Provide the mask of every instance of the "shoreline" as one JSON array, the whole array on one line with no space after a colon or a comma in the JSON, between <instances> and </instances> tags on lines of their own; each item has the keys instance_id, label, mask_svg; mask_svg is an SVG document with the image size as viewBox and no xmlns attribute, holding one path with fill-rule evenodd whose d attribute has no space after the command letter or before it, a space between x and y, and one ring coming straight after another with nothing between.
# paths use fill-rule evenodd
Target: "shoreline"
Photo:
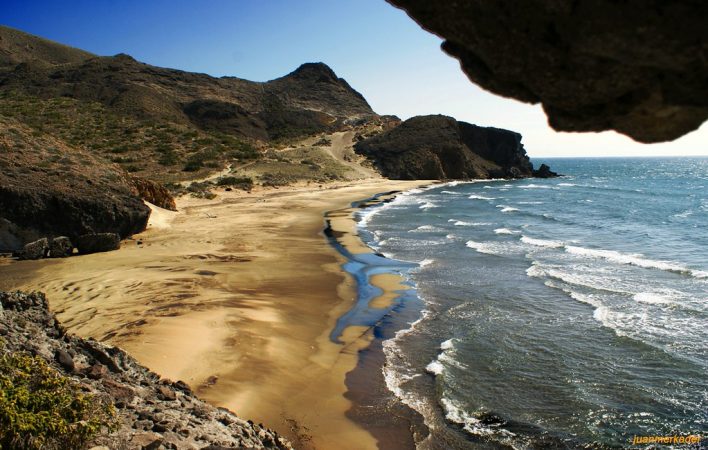
<instances>
[{"instance_id":1,"label":"shoreline","mask_svg":"<svg viewBox=\"0 0 708 450\"><path fill-rule=\"evenodd\" d=\"M338 337L337 331L353 324L368 326L372 337L368 345L359 350L356 368L346 374L347 398L352 401L352 407L346 412L347 416L364 427L377 438L379 448L395 450L411 450L428 436L429 430L422 415L407 405L388 388L383 371L386 364L383 342L411 324L423 309L423 304L404 273L419 266L417 263L409 263L388 258L368 246L358 232L361 220L358 214L370 208L377 208L393 200L404 192L384 192L354 203L350 207L328 212L325 216L328 225L324 234L330 239L330 243L348 262L341 267L355 279L357 286L357 300L350 310L340 318L330 337L334 342ZM349 220L354 231L344 237L331 231L331 220L341 220L343 216ZM356 241L352 242L349 236L356 236Z\"/></svg>"},{"instance_id":2,"label":"shoreline","mask_svg":"<svg viewBox=\"0 0 708 450\"><path fill-rule=\"evenodd\" d=\"M353 280L340 269L345 259L322 240L323 213L381 192L410 189L430 182L406 182L372 179L342 185L302 186L245 192L221 192L216 200L180 198L177 213L154 208L148 230L124 242L118 251L57 260L2 262L2 289L40 290L46 292L52 308L69 331L84 337L92 337L123 348L147 367L169 379L187 381L200 397L217 406L227 407L242 417L267 424L291 440L298 448L377 448L376 438L346 415L353 402L346 397L345 375L358 365L358 353L373 340L371 327L349 326L340 337L344 344L333 343L329 335L338 319L348 310L355 295Z\"/></svg>"}]
</instances>

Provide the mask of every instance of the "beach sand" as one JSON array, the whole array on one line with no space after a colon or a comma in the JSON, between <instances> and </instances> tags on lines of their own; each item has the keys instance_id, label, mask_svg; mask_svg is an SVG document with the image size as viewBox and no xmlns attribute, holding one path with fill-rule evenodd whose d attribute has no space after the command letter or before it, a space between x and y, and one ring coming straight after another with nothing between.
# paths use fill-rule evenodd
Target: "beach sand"
<instances>
[{"instance_id":1,"label":"beach sand","mask_svg":"<svg viewBox=\"0 0 708 450\"><path fill-rule=\"evenodd\" d=\"M0 289L40 290L47 294L52 309L70 331L84 337L92 337L123 348L143 364L164 377L187 382L204 400L229 408L246 419L261 422L287 436L298 449L376 449L376 439L344 414L351 406L346 397L345 375L356 366L358 350L367 346L371 339L368 327L348 327L340 338L345 344L333 344L328 337L338 317L348 310L356 295L354 281L339 268L345 260L327 242L322 233L325 212L348 207L349 203L382 192L408 189L428 183L374 179L337 185L312 185L246 192L221 192L215 200L178 198L178 213L154 208L148 231L123 242L120 251L56 260L5 262L0 266ZM355 225L347 209L330 220L332 227L352 252L365 251L355 234ZM397 290L399 280L380 275L375 284ZM375 300L377 308L389 301L388 297Z\"/></svg>"}]
</instances>

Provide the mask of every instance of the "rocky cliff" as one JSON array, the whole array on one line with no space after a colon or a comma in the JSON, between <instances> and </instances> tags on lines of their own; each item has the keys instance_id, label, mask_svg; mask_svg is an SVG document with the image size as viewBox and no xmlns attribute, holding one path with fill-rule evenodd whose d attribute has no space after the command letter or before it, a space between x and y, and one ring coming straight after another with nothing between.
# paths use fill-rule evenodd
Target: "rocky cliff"
<instances>
[{"instance_id":1,"label":"rocky cliff","mask_svg":"<svg viewBox=\"0 0 708 450\"><path fill-rule=\"evenodd\" d=\"M47 136L38 136L29 128L13 120L0 117L0 251L11 251L20 249L23 244L41 237L67 236L73 239L88 233L111 232L123 237L143 231L146 227L150 211L140 198L132 180L120 167L106 162L84 151L69 147L61 141Z\"/></svg>"},{"instance_id":2,"label":"rocky cliff","mask_svg":"<svg viewBox=\"0 0 708 450\"><path fill-rule=\"evenodd\" d=\"M105 346L93 340L85 340L68 334L49 311L46 298L40 293L0 293L0 357L10 354L26 354L43 359L53 372L68 379L84 396L89 395L96 401L107 403L115 408L114 430L104 428L87 444L117 449L207 449L215 450L228 448L289 449L291 445L276 433L252 422L241 419L228 410L212 406L198 399L184 382L166 380L137 363L134 359L118 348ZM41 415L41 406L32 405L34 414ZM0 379L6 381L12 374L0 372ZM11 424L0 423L4 427Z\"/></svg>"},{"instance_id":3,"label":"rocky cliff","mask_svg":"<svg viewBox=\"0 0 708 450\"><path fill-rule=\"evenodd\" d=\"M708 44L708 3L694 0L678 0L667 2L584 0L561 2L550 0L533 0L513 3L478 0L459 2L437 2L426 0L387 0L392 4L402 8L425 29L443 38L443 50L458 59L471 81L494 93L531 103L542 103L552 128L562 131L597 131L613 129L641 142L655 142L673 140L699 127L708 117L708 65L706 59Z\"/></svg>"},{"instance_id":4,"label":"rocky cliff","mask_svg":"<svg viewBox=\"0 0 708 450\"><path fill-rule=\"evenodd\" d=\"M495 128L487 128L457 121L453 118L440 115L416 117L406 120L397 127L355 144L355 151L369 158L384 176L394 179L462 179L508 177L515 178L534 176L534 171L521 141L522 136L512 131Z\"/></svg>"}]
</instances>

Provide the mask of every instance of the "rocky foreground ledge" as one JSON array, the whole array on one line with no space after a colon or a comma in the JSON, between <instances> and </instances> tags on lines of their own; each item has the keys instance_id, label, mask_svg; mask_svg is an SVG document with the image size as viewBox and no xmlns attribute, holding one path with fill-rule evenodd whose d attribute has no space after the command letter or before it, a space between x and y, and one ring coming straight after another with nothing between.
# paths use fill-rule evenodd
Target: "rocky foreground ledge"
<instances>
[{"instance_id":1,"label":"rocky foreground ledge","mask_svg":"<svg viewBox=\"0 0 708 450\"><path fill-rule=\"evenodd\" d=\"M89 442L88 448L101 445L112 449L208 449L215 450L231 448L292 449L290 443L273 431L240 418L225 409L212 406L198 399L185 383L169 381L150 371L120 349L106 346L92 339L87 340L68 334L48 309L48 303L43 293L0 292L0 340L4 341L0 349L0 357L12 354L26 354L39 357L62 376L66 377L82 391L99 401L114 405L115 411L114 431L103 430Z\"/></svg>"}]
</instances>

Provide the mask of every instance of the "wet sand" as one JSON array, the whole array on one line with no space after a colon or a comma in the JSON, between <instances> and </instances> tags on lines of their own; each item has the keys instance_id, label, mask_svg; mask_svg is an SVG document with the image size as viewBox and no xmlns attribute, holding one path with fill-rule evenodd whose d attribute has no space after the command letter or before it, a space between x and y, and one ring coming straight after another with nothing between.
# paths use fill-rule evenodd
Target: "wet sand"
<instances>
[{"instance_id":1,"label":"wet sand","mask_svg":"<svg viewBox=\"0 0 708 450\"><path fill-rule=\"evenodd\" d=\"M290 438L297 448L340 449L376 448L376 438L346 415L352 404L346 397L345 375L356 366L358 351L368 346L373 337L370 327L348 327L335 345L328 337L337 320L352 305L357 293L352 279L339 268L345 259L329 246L321 232L324 225L323 213L381 192L409 189L426 183L373 179L344 185L304 186L250 192L223 192L214 200L179 198L177 214L155 208L147 231L124 242L120 251L57 260L0 262L0 289L41 290L47 294L52 308L69 331L122 347L149 368L167 378L186 381L206 400L234 411L242 417L266 424ZM355 225L350 214L342 214L330 223L342 243L355 253L364 246L355 236ZM374 281L386 291L399 287L397 280L383 276ZM391 297L378 299L373 306L382 307Z\"/></svg>"}]
</instances>

